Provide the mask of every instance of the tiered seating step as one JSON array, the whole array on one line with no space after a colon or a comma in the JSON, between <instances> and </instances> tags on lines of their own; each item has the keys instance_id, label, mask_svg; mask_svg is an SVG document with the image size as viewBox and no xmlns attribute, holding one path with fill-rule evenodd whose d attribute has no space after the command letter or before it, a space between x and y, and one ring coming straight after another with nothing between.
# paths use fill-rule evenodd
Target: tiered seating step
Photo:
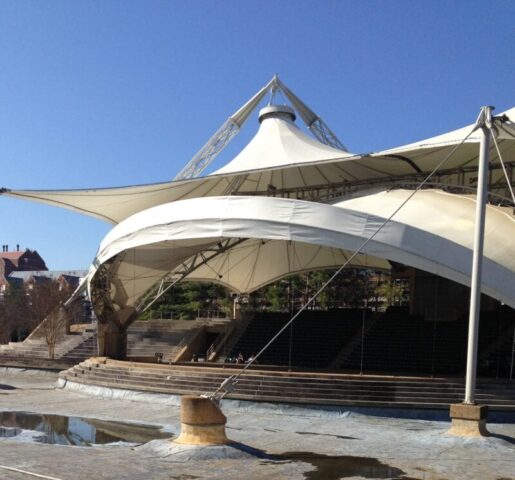
<instances>
[{"instance_id":1,"label":"tiered seating step","mask_svg":"<svg viewBox=\"0 0 515 480\"><path fill-rule=\"evenodd\" d=\"M326 368L332 360L361 326L363 315L368 316L370 312L361 310L342 309L325 311L306 310L295 320L292 326L287 328L263 354L259 359L260 363L271 365L286 365L295 367ZM246 359L260 350L288 321L291 317L289 313L273 312L263 312L255 314L254 318L249 322L245 330L228 355L235 358L241 354Z\"/></svg>"},{"instance_id":2,"label":"tiered seating step","mask_svg":"<svg viewBox=\"0 0 515 480\"><path fill-rule=\"evenodd\" d=\"M325 405L345 405L432 408L448 408L448 404L463 401L464 387L462 380L439 378L382 377L300 372L278 372L250 369L239 380L235 389L227 398ZM212 392L229 376L238 373L239 369L190 366L151 365L102 359L91 359L62 372L60 377L69 381L91 385L168 394L196 394ZM515 410L515 385L507 382L479 381L477 391L477 400L495 410Z\"/></svg>"}]
</instances>

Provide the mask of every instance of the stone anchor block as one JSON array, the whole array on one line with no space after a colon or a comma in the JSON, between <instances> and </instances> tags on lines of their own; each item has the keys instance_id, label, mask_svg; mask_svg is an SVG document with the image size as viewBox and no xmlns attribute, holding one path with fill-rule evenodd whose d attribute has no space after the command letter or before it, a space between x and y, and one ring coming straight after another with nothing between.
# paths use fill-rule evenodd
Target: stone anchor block
<instances>
[{"instance_id":1,"label":"stone anchor block","mask_svg":"<svg viewBox=\"0 0 515 480\"><path fill-rule=\"evenodd\" d=\"M211 399L195 396L183 396L181 399L181 432L178 438L174 441L179 444L196 445L221 445L230 443L225 432L225 425L227 420L225 416Z\"/></svg>"},{"instance_id":2,"label":"stone anchor block","mask_svg":"<svg viewBox=\"0 0 515 480\"><path fill-rule=\"evenodd\" d=\"M451 428L447 433L453 435L467 437L477 437L488 436L489 433L486 427L486 422L488 411L488 406L484 405L458 404L451 404L450 409L450 416L452 421Z\"/></svg>"}]
</instances>

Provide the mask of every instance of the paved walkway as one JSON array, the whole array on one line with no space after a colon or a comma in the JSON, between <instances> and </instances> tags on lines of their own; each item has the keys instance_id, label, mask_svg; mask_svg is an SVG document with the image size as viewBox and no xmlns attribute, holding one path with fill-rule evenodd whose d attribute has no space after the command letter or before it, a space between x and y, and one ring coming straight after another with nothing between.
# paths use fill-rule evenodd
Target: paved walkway
<instances>
[{"instance_id":1,"label":"paved walkway","mask_svg":"<svg viewBox=\"0 0 515 480\"><path fill-rule=\"evenodd\" d=\"M313 411L279 413L250 405L248 409L232 408L224 410L229 419L227 431L230 438L241 444L238 448L218 447L210 449L170 449L166 441L155 441L142 447L118 446L103 446L86 448L17 442L13 439L0 439L0 465L19 469L64 480L108 479L112 480L229 479L289 479L334 480L342 478L375 478L463 480L477 479L488 480L515 479L515 424L489 424L493 437L476 440L465 440L444 435L450 424L442 422L374 417L355 414L325 414ZM169 432L179 432L179 411L177 407L123 400L109 400L54 388L54 376L29 375L25 373L0 372L0 410L31 411L161 425ZM0 479L29 480L37 477L0 468Z\"/></svg>"}]
</instances>

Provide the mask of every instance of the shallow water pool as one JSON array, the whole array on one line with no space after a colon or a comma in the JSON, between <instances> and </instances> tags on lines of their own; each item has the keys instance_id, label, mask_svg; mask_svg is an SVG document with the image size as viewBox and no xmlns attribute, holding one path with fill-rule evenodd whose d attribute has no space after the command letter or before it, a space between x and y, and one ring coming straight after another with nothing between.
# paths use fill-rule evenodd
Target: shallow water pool
<instances>
[{"instance_id":1,"label":"shallow water pool","mask_svg":"<svg viewBox=\"0 0 515 480\"><path fill-rule=\"evenodd\" d=\"M162 431L158 426L127 423L88 418L48 414L43 414L19 411L5 411L0 413L0 437L18 438L27 437L33 441L43 443L76 446L87 446L120 442L124 442L140 444L156 439L170 438L172 434ZM33 431L33 435L28 434Z\"/></svg>"}]
</instances>

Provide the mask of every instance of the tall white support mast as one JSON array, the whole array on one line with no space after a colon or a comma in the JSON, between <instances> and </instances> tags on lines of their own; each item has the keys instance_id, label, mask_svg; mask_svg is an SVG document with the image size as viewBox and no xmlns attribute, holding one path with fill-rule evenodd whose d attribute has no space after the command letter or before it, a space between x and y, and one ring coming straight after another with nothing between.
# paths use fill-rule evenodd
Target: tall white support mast
<instances>
[{"instance_id":1,"label":"tall white support mast","mask_svg":"<svg viewBox=\"0 0 515 480\"><path fill-rule=\"evenodd\" d=\"M484 239L485 217L487 199L489 151L492 120L492 113L493 107L487 106L482 108L476 124L481 133L478 172L478 183L477 190L473 258L472 263L471 290L469 320L465 395L464 404L475 404L475 393L477 370L477 362L478 340L482 270Z\"/></svg>"}]
</instances>

